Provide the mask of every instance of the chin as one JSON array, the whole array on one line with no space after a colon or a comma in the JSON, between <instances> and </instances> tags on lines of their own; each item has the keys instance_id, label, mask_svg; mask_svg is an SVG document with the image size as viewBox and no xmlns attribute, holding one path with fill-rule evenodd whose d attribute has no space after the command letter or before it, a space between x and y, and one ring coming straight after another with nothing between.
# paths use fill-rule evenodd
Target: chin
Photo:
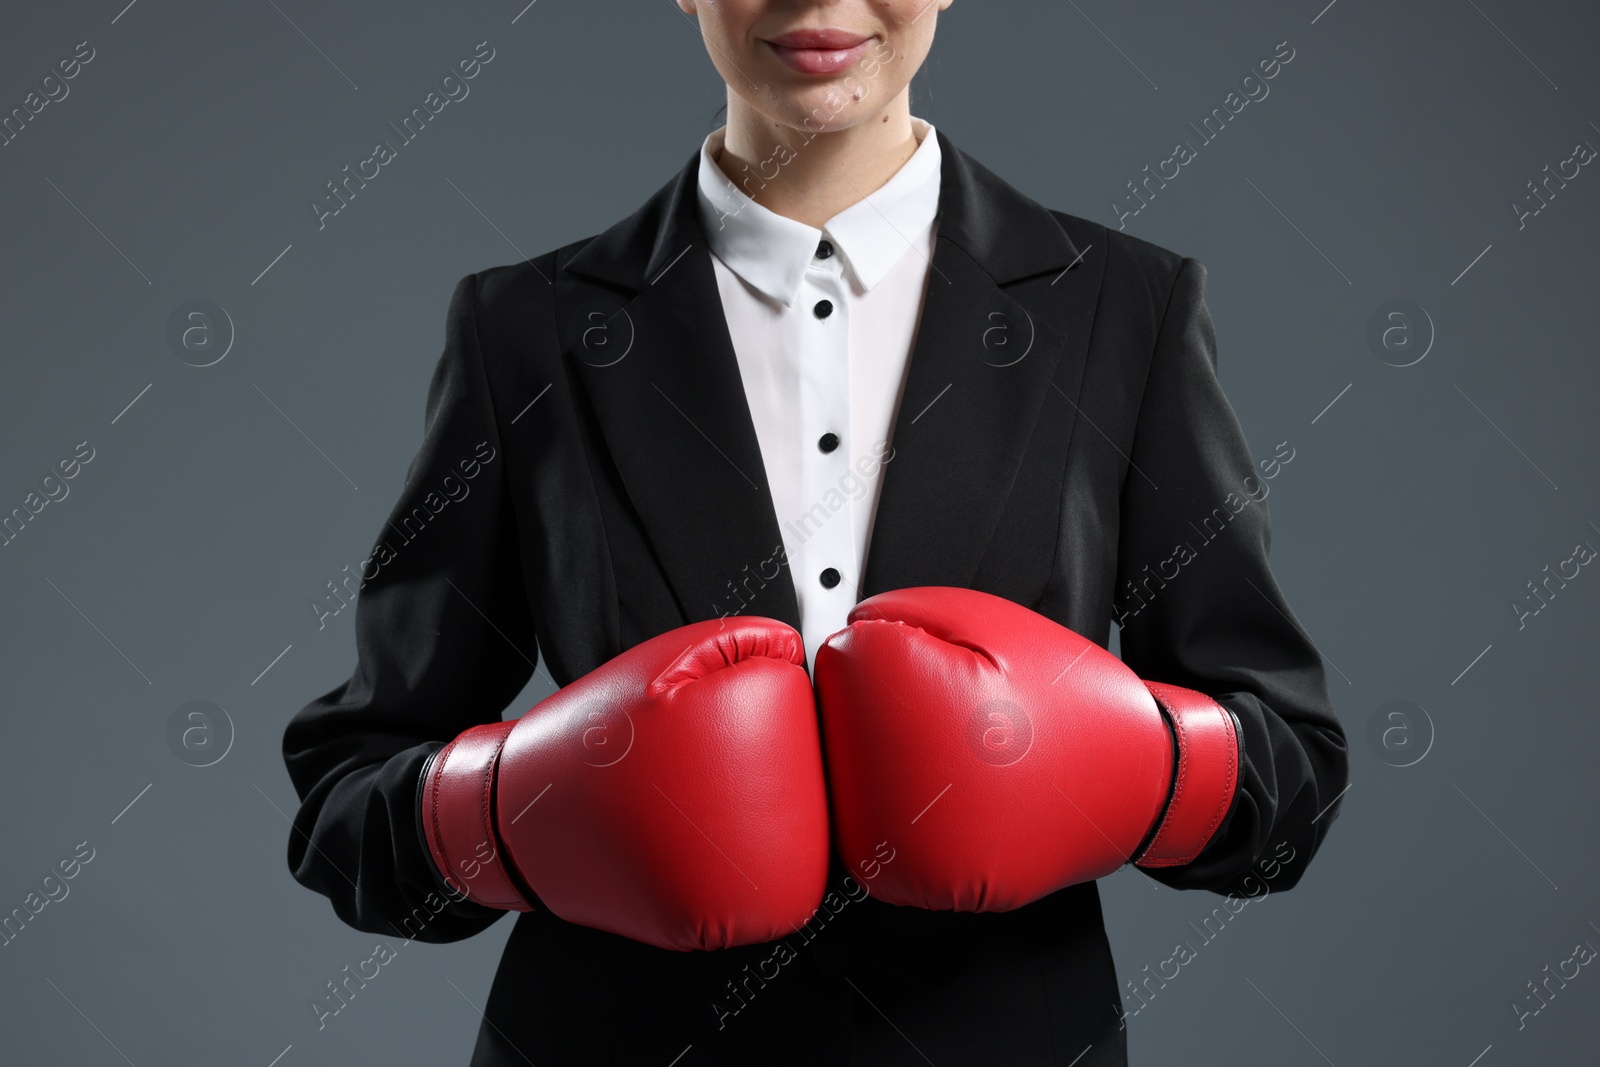
<instances>
[{"instance_id":1,"label":"chin","mask_svg":"<svg viewBox=\"0 0 1600 1067\"><path fill-rule=\"evenodd\" d=\"M853 81L848 83L834 83L829 86L811 86L802 92L791 94L775 93L773 97L755 101L760 111L774 122L804 133L835 132L863 124L878 114L887 98L879 100L867 91L859 101L851 97L861 83Z\"/></svg>"}]
</instances>

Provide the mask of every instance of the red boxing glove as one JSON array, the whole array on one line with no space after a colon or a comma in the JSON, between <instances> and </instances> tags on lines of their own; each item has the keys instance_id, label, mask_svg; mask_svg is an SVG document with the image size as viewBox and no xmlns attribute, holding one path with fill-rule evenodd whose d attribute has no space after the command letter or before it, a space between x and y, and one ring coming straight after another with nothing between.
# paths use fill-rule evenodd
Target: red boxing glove
<instances>
[{"instance_id":1,"label":"red boxing glove","mask_svg":"<svg viewBox=\"0 0 1600 1067\"><path fill-rule=\"evenodd\" d=\"M644 641L540 702L519 720L471 727L433 757L423 776L422 813L427 846L438 869L470 898L491 907L530 911L534 895L560 918L672 950L714 949L764 942L790 934L809 919L823 899L829 858L826 794L814 702L800 635L781 622L758 617L697 622Z\"/></svg>"},{"instance_id":2,"label":"red boxing glove","mask_svg":"<svg viewBox=\"0 0 1600 1067\"><path fill-rule=\"evenodd\" d=\"M1237 784L1239 751L1233 714L1199 692L1142 681L1113 654L1061 625L1003 598L963 588L921 587L885 592L855 605L846 628L830 636L817 651L814 674L821 712L835 834L842 858L851 871L875 869L870 892L882 901L937 910L1000 911L1015 909L1064 887L1108 875L1130 859L1147 868L1189 863L1210 840L1230 807ZM876 866L871 859L883 844L894 850L894 862Z\"/></svg>"}]
</instances>

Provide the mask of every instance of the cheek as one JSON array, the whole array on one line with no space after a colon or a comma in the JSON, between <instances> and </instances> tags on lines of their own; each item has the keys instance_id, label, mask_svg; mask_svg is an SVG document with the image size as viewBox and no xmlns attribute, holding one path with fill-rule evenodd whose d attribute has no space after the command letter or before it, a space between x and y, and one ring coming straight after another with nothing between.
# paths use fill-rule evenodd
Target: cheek
<instances>
[{"instance_id":1,"label":"cheek","mask_svg":"<svg viewBox=\"0 0 1600 1067\"><path fill-rule=\"evenodd\" d=\"M948 6L947 0L869 0L869 5L884 22L907 26L920 18L930 21L938 12ZM924 12L926 7L931 7L936 10Z\"/></svg>"},{"instance_id":2,"label":"cheek","mask_svg":"<svg viewBox=\"0 0 1600 1067\"><path fill-rule=\"evenodd\" d=\"M880 17L885 29L886 41L878 49L884 68L908 79L920 67L933 43L936 24L935 13L926 9L936 0L895 0L884 5Z\"/></svg>"},{"instance_id":3,"label":"cheek","mask_svg":"<svg viewBox=\"0 0 1600 1067\"><path fill-rule=\"evenodd\" d=\"M697 0L698 20L703 28L713 39L731 43L754 42L756 25L765 16L770 17L766 9L771 5L765 0Z\"/></svg>"},{"instance_id":4,"label":"cheek","mask_svg":"<svg viewBox=\"0 0 1600 1067\"><path fill-rule=\"evenodd\" d=\"M695 15L688 20L695 23L703 38L711 58L720 69L730 57L734 59L757 44L752 31L752 21L745 9L751 6L746 2L729 3L724 0L697 0Z\"/></svg>"}]
</instances>

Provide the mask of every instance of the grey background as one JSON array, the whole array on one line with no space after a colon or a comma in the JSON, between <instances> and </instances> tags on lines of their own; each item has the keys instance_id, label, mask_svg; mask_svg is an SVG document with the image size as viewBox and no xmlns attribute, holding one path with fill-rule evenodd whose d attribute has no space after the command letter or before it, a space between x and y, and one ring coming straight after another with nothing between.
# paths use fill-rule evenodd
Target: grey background
<instances>
[{"instance_id":1,"label":"grey background","mask_svg":"<svg viewBox=\"0 0 1600 1067\"><path fill-rule=\"evenodd\" d=\"M0 46L0 111L10 111L82 39L97 55L0 156L4 386L0 393L0 511L20 505L44 473L86 439L96 456L0 555L4 682L0 913L16 907L84 840L95 856L0 954L0 1057L11 1063L465 1063L510 920L452 946L411 945L319 1032L309 1001L378 940L345 927L286 871L287 814L297 805L278 748L287 717L354 667L353 608L318 624L307 602L362 558L405 479L455 280L596 232L631 211L683 164L714 124L723 91L692 24L671 4L186 2L115 1L8 8ZM1296 58L1127 228L1206 264L1224 383L1259 458L1287 440L1296 456L1272 483L1276 575L1323 653L1352 749L1352 785L1327 844L1299 888L1247 906L1208 944L1194 931L1222 898L1164 889L1130 868L1101 883L1120 975L1136 979L1187 940L1198 954L1128 1022L1133 1063L1564 1065L1594 1062L1600 1030L1600 975L1588 966L1520 1029L1512 1004L1582 941L1599 946L1593 649L1600 615L1600 575L1588 566L1520 630L1511 603L1581 540L1600 547L1593 409L1600 167L1590 165L1519 231L1510 200L1581 140L1600 146L1593 8L1573 2L1159 2L963 0L946 13L912 109L1034 199L1114 226L1109 201L1286 39ZM320 232L306 203L483 40L496 52L470 87ZM182 363L164 340L168 315L195 297L223 306L238 333L226 358L203 370ZM1437 333L1425 360L1397 369L1367 346L1368 317L1397 297L1423 306ZM236 736L220 762L196 769L168 747L168 718L197 698L224 707ZM1376 709L1399 698L1426 709L1386 750L1366 740ZM538 674L513 714L549 690ZM628 1004L595 1003L596 1026Z\"/></svg>"}]
</instances>

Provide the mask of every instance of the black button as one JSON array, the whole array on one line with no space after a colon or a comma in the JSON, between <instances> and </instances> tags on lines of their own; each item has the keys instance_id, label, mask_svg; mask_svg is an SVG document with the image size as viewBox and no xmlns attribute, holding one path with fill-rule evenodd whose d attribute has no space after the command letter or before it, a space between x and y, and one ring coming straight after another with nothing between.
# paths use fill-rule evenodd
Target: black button
<instances>
[{"instance_id":1,"label":"black button","mask_svg":"<svg viewBox=\"0 0 1600 1067\"><path fill-rule=\"evenodd\" d=\"M821 584L826 588L830 589L838 585L840 580L840 573L835 569L830 567L823 570L819 576Z\"/></svg>"},{"instance_id":2,"label":"black button","mask_svg":"<svg viewBox=\"0 0 1600 1067\"><path fill-rule=\"evenodd\" d=\"M836 449L839 443L839 437L835 433L829 432L821 436L818 441L818 447L824 453L830 453Z\"/></svg>"},{"instance_id":3,"label":"black button","mask_svg":"<svg viewBox=\"0 0 1600 1067\"><path fill-rule=\"evenodd\" d=\"M825 259L829 258L833 255L834 249L830 242L824 239L818 245L815 255L817 259Z\"/></svg>"},{"instance_id":4,"label":"black button","mask_svg":"<svg viewBox=\"0 0 1600 1067\"><path fill-rule=\"evenodd\" d=\"M814 308L814 314L817 319L825 319L831 315L833 308L831 301L824 299L817 302Z\"/></svg>"}]
</instances>

